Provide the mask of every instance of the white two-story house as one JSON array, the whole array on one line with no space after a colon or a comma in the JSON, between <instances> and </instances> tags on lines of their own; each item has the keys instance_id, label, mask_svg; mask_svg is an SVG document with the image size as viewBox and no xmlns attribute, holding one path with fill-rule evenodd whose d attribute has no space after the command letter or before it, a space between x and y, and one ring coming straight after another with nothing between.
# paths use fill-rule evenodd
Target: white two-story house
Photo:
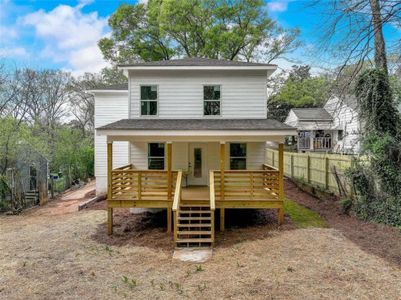
<instances>
[{"instance_id":1,"label":"white two-story house","mask_svg":"<svg viewBox=\"0 0 401 300\"><path fill-rule=\"evenodd\" d=\"M121 207L167 208L168 232L172 225L172 210L174 214L174 235L177 245L203 244L214 243L214 209L220 209L220 228L224 230L224 208L278 208L280 222L283 222L283 193L282 172L265 166L265 141L273 141L282 144L286 136L295 134L295 130L291 127L274 120L266 119L267 79L276 69L276 65L209 59L189 58L166 61L148 62L119 66L128 77L128 85L116 86L91 91L95 96L95 168L97 193L107 192L109 233L112 233L113 209ZM194 215L194 211L199 211L198 215Z\"/></svg>"}]
</instances>

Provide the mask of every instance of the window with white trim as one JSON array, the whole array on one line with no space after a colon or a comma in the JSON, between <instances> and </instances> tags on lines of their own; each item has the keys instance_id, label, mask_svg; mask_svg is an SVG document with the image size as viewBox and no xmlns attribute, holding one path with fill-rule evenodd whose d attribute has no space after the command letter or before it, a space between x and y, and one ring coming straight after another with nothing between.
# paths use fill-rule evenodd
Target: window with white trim
<instances>
[{"instance_id":1,"label":"window with white trim","mask_svg":"<svg viewBox=\"0 0 401 300\"><path fill-rule=\"evenodd\" d=\"M246 162L247 150L246 143L230 143L230 169L233 170L245 170L246 168Z\"/></svg>"},{"instance_id":2,"label":"window with white trim","mask_svg":"<svg viewBox=\"0 0 401 300\"><path fill-rule=\"evenodd\" d=\"M164 170L165 162L165 144L163 143L148 143L148 169L151 170Z\"/></svg>"},{"instance_id":3,"label":"window with white trim","mask_svg":"<svg viewBox=\"0 0 401 300\"><path fill-rule=\"evenodd\" d=\"M156 85L143 85L141 86L140 87L140 100L141 98L140 104L141 116L148 116L157 115L158 111L158 89Z\"/></svg>"},{"instance_id":4,"label":"window with white trim","mask_svg":"<svg viewBox=\"0 0 401 300\"><path fill-rule=\"evenodd\" d=\"M212 115L220 115L221 113L221 103L220 99L221 95L221 89L220 85L204 85L203 89L204 101L204 114L205 116Z\"/></svg>"}]
</instances>

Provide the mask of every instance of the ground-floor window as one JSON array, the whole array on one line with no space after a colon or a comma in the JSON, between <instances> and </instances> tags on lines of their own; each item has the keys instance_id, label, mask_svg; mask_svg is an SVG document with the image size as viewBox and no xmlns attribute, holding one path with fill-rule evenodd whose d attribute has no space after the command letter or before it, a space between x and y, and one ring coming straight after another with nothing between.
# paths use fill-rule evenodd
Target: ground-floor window
<instances>
[{"instance_id":1,"label":"ground-floor window","mask_svg":"<svg viewBox=\"0 0 401 300\"><path fill-rule=\"evenodd\" d=\"M149 143L148 146L148 169L151 170L163 170L164 168L165 162L164 164L165 156L165 147L164 143Z\"/></svg>"},{"instance_id":2,"label":"ground-floor window","mask_svg":"<svg viewBox=\"0 0 401 300\"><path fill-rule=\"evenodd\" d=\"M231 143L230 146L230 169L233 170L245 170L246 168L246 155L247 150L246 143Z\"/></svg>"}]
</instances>

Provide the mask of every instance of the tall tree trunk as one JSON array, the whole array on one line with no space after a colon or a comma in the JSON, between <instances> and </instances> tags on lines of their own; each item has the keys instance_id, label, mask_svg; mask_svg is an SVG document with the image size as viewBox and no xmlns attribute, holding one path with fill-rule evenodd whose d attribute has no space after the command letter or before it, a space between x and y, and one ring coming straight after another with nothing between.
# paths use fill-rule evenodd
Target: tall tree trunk
<instances>
[{"instance_id":1,"label":"tall tree trunk","mask_svg":"<svg viewBox=\"0 0 401 300\"><path fill-rule=\"evenodd\" d=\"M385 43L383 35L383 27L381 11L379 0L370 0L370 4L372 13L373 21L374 33L375 55L375 62L376 68L381 69L387 74L388 74L387 60L386 56Z\"/></svg>"}]
</instances>

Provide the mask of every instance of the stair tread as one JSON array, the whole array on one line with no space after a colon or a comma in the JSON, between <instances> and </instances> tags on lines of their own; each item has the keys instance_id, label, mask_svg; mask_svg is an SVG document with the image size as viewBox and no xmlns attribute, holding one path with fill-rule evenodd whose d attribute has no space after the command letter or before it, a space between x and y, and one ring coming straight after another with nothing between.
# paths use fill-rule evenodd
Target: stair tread
<instances>
[{"instance_id":1,"label":"stair tread","mask_svg":"<svg viewBox=\"0 0 401 300\"><path fill-rule=\"evenodd\" d=\"M210 231L178 231L176 232L180 235L207 235L213 233Z\"/></svg>"},{"instance_id":2,"label":"stair tread","mask_svg":"<svg viewBox=\"0 0 401 300\"><path fill-rule=\"evenodd\" d=\"M210 208L210 205L206 204L180 204L180 207L184 207L188 208L186 207L201 208L206 208L204 207Z\"/></svg>"},{"instance_id":3,"label":"stair tread","mask_svg":"<svg viewBox=\"0 0 401 300\"><path fill-rule=\"evenodd\" d=\"M185 214L193 213L196 214L210 213L209 214L212 212L209 210L181 210L178 212Z\"/></svg>"},{"instance_id":4,"label":"stair tread","mask_svg":"<svg viewBox=\"0 0 401 300\"><path fill-rule=\"evenodd\" d=\"M179 216L178 219L179 220L207 220L211 221L211 217L183 217Z\"/></svg>"},{"instance_id":5,"label":"stair tread","mask_svg":"<svg viewBox=\"0 0 401 300\"><path fill-rule=\"evenodd\" d=\"M181 227L199 227L197 228L202 227L211 227L211 223L205 223L201 224L197 223L195 224L179 224L176 226Z\"/></svg>"},{"instance_id":6,"label":"stair tread","mask_svg":"<svg viewBox=\"0 0 401 300\"><path fill-rule=\"evenodd\" d=\"M178 243L211 243L214 241L210 238L198 238L182 239L179 238L175 241Z\"/></svg>"}]
</instances>

